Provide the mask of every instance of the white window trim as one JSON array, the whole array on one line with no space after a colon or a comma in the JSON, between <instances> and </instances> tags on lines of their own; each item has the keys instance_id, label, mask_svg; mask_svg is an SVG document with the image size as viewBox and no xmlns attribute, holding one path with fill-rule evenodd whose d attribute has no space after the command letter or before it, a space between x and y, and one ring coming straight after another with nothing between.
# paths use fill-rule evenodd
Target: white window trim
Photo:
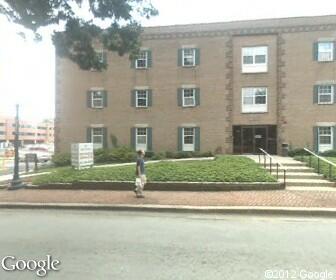
<instances>
[{"instance_id":1,"label":"white window trim","mask_svg":"<svg viewBox=\"0 0 336 280\"><path fill-rule=\"evenodd\" d=\"M91 132L91 143L93 143L93 148L95 149L99 149L103 148L104 142L103 144L104 138L103 131L102 127L92 127ZM94 128L100 128L102 132L102 134L94 134ZM101 143L94 143L93 139L95 138L93 137L100 137L101 139Z\"/></svg>"},{"instance_id":2,"label":"white window trim","mask_svg":"<svg viewBox=\"0 0 336 280\"><path fill-rule=\"evenodd\" d=\"M94 108L99 109L104 108L104 95L102 91L103 90L91 90L91 107ZM100 106L95 106L94 104L94 100L98 100L99 100L100 98L101 102L102 105ZM94 98L94 93L96 93L97 92L101 92L101 97L99 98Z\"/></svg>"},{"instance_id":3,"label":"white window trim","mask_svg":"<svg viewBox=\"0 0 336 280\"><path fill-rule=\"evenodd\" d=\"M182 130L182 150L185 151L195 151L195 127L183 127ZM185 138L185 129L188 128L189 128L193 130L193 144L185 144L184 140ZM189 134L188 136L190 136Z\"/></svg>"},{"instance_id":4,"label":"white window trim","mask_svg":"<svg viewBox=\"0 0 336 280\"><path fill-rule=\"evenodd\" d=\"M241 91L241 99L242 113L267 113L268 111L268 88L266 87L243 87ZM247 89L253 89L253 104L249 105L245 105L244 102L244 90L246 90ZM256 92L259 89L261 89L265 90L266 95L265 98L265 104L257 104L255 103L256 95L255 96Z\"/></svg>"},{"instance_id":5,"label":"white window trim","mask_svg":"<svg viewBox=\"0 0 336 280\"><path fill-rule=\"evenodd\" d=\"M334 142L334 137L333 133L335 133L333 127L331 126L319 126L318 129L318 150L319 152L323 152L328 150L332 150L334 145L333 140ZM321 144L320 137L322 136L327 136L331 138L330 144ZM320 134L320 128L324 128L323 127L331 128L330 129L331 134Z\"/></svg>"},{"instance_id":6,"label":"white window trim","mask_svg":"<svg viewBox=\"0 0 336 280\"><path fill-rule=\"evenodd\" d=\"M333 41L319 41L318 44L318 50L317 50L318 52L317 57L319 62L329 62L334 60L335 53L334 52L335 46ZM320 55L322 52L320 54L319 47L319 45L324 43L331 43L332 45L331 51L327 53L330 53L331 53L331 58L329 59L321 59ZM323 52L324 53L325 53L327 52Z\"/></svg>"},{"instance_id":7,"label":"white window trim","mask_svg":"<svg viewBox=\"0 0 336 280\"><path fill-rule=\"evenodd\" d=\"M148 131L147 127L136 127L135 130L136 130L135 134L136 150L137 150L141 149L145 151L147 150L148 142ZM146 144L140 144L138 143L138 129L145 129L146 133L145 138L146 136ZM139 135L140 136L145 136L143 135Z\"/></svg>"},{"instance_id":8,"label":"white window trim","mask_svg":"<svg viewBox=\"0 0 336 280\"><path fill-rule=\"evenodd\" d=\"M182 66L185 67L194 67L196 64L196 49L194 48L182 48ZM185 62L184 64L185 60L184 61L185 57L185 50L189 50L192 49L193 51L193 64L191 65L185 65Z\"/></svg>"},{"instance_id":9,"label":"white window trim","mask_svg":"<svg viewBox=\"0 0 336 280\"><path fill-rule=\"evenodd\" d=\"M147 69L148 67L148 52L145 50L141 50L140 53L145 53L145 58L143 59L144 58L138 59L138 57L135 61L135 68L138 69ZM138 60L145 60L145 66L138 66Z\"/></svg>"},{"instance_id":10,"label":"white window trim","mask_svg":"<svg viewBox=\"0 0 336 280\"><path fill-rule=\"evenodd\" d=\"M148 106L148 91L147 89L143 89L143 90L138 89L134 91L136 91L136 97L135 95L136 101L136 108L147 108ZM144 106L140 106L138 103L138 95L139 91L145 91L146 95L146 105Z\"/></svg>"},{"instance_id":11,"label":"white window trim","mask_svg":"<svg viewBox=\"0 0 336 280\"><path fill-rule=\"evenodd\" d=\"M329 85L326 84L322 85L318 85L318 104L324 105L329 104L333 104L334 102L334 87L333 85ZM321 86L331 86L331 92L330 94L322 93L319 92ZM320 102L320 96L323 95L330 95L331 97L331 101L329 102Z\"/></svg>"},{"instance_id":12,"label":"white window trim","mask_svg":"<svg viewBox=\"0 0 336 280\"><path fill-rule=\"evenodd\" d=\"M265 45L261 45L263 46L257 46L247 47L249 46L243 47L241 49L241 72L244 73L263 73L268 72L268 59L269 47ZM266 48L265 61L265 63L255 63L256 51L257 48ZM244 64L244 50L247 49L252 49L253 64Z\"/></svg>"},{"instance_id":13,"label":"white window trim","mask_svg":"<svg viewBox=\"0 0 336 280\"><path fill-rule=\"evenodd\" d=\"M196 105L196 92L195 88L183 88L182 91L182 103L183 107L195 107ZM193 104L189 105L186 105L185 102L185 93L186 89L188 92L188 90L192 90L193 95L192 99L193 97Z\"/></svg>"}]
</instances>

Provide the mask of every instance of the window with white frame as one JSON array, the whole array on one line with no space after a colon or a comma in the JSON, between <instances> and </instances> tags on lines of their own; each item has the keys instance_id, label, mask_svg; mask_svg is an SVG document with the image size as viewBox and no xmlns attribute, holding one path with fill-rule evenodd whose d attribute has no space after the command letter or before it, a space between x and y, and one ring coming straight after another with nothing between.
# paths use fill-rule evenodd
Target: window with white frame
<instances>
[{"instance_id":1,"label":"window with white frame","mask_svg":"<svg viewBox=\"0 0 336 280\"><path fill-rule=\"evenodd\" d=\"M96 50L95 53L96 51L96 55L100 63L105 63L105 55L103 50Z\"/></svg>"},{"instance_id":2,"label":"window with white frame","mask_svg":"<svg viewBox=\"0 0 336 280\"><path fill-rule=\"evenodd\" d=\"M146 90L136 90L136 107L148 107L148 91Z\"/></svg>"},{"instance_id":3,"label":"window with white frame","mask_svg":"<svg viewBox=\"0 0 336 280\"><path fill-rule=\"evenodd\" d=\"M135 62L135 65L137 69L147 68L148 63L147 59L148 61L148 56L147 51L140 51L140 53L139 53Z\"/></svg>"},{"instance_id":4,"label":"window with white frame","mask_svg":"<svg viewBox=\"0 0 336 280\"><path fill-rule=\"evenodd\" d=\"M195 128L183 128L183 151L194 151L195 149Z\"/></svg>"},{"instance_id":5,"label":"window with white frame","mask_svg":"<svg viewBox=\"0 0 336 280\"><path fill-rule=\"evenodd\" d=\"M267 112L267 88L243 88L242 91L242 112L245 113L254 113Z\"/></svg>"},{"instance_id":6,"label":"window with white frame","mask_svg":"<svg viewBox=\"0 0 336 280\"><path fill-rule=\"evenodd\" d=\"M333 131L332 127L328 126L325 127L320 127L319 126L318 131L319 151L322 152L327 150L331 150L333 147Z\"/></svg>"},{"instance_id":7,"label":"window with white frame","mask_svg":"<svg viewBox=\"0 0 336 280\"><path fill-rule=\"evenodd\" d=\"M332 42L319 42L318 45L318 61L332 61L334 58L334 43Z\"/></svg>"},{"instance_id":8,"label":"window with white frame","mask_svg":"<svg viewBox=\"0 0 336 280\"><path fill-rule=\"evenodd\" d=\"M193 48L183 48L182 51L182 56L183 66L195 66L195 49Z\"/></svg>"},{"instance_id":9,"label":"window with white frame","mask_svg":"<svg viewBox=\"0 0 336 280\"><path fill-rule=\"evenodd\" d=\"M187 88L189 89L183 89L183 107L187 107L194 106L196 105L195 94L195 89L189 88L191 89Z\"/></svg>"},{"instance_id":10,"label":"window with white frame","mask_svg":"<svg viewBox=\"0 0 336 280\"><path fill-rule=\"evenodd\" d=\"M91 142L93 143L93 147L94 149L98 149L103 148L103 141L104 135L103 128L101 127L97 128L92 128L91 131Z\"/></svg>"},{"instance_id":11,"label":"window with white frame","mask_svg":"<svg viewBox=\"0 0 336 280\"><path fill-rule=\"evenodd\" d=\"M268 68L267 66L268 56L268 47L266 46L261 46L257 47L246 47L242 48L242 72L245 73L252 73L267 72Z\"/></svg>"},{"instance_id":12,"label":"window with white frame","mask_svg":"<svg viewBox=\"0 0 336 280\"><path fill-rule=\"evenodd\" d=\"M136 150L142 149L142 150L146 151L147 149L147 128L136 128Z\"/></svg>"},{"instance_id":13,"label":"window with white frame","mask_svg":"<svg viewBox=\"0 0 336 280\"><path fill-rule=\"evenodd\" d=\"M331 104L333 103L334 95L334 89L333 85L319 85L318 88L318 104Z\"/></svg>"},{"instance_id":14,"label":"window with white frame","mask_svg":"<svg viewBox=\"0 0 336 280\"><path fill-rule=\"evenodd\" d=\"M91 91L91 104L92 108L103 108L104 106L104 99L103 92L101 91Z\"/></svg>"}]
</instances>

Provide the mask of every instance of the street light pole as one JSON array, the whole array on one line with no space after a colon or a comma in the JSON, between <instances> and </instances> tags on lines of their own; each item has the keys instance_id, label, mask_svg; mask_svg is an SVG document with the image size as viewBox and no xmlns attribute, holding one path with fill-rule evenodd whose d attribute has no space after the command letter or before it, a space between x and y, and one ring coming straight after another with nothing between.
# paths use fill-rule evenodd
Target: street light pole
<instances>
[{"instance_id":1,"label":"street light pole","mask_svg":"<svg viewBox=\"0 0 336 280\"><path fill-rule=\"evenodd\" d=\"M13 178L9 187L7 188L11 190L22 188L25 187L25 186L20 179L19 174L19 104L16 104L16 109L15 128L15 134L14 147L15 151L14 166L14 171Z\"/></svg>"}]
</instances>

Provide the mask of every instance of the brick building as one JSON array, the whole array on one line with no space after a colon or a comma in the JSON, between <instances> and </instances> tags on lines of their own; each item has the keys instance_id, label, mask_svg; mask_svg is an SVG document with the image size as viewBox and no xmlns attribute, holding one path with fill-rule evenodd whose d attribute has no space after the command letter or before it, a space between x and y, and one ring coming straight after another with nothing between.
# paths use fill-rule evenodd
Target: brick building
<instances>
[{"instance_id":1,"label":"brick building","mask_svg":"<svg viewBox=\"0 0 336 280\"><path fill-rule=\"evenodd\" d=\"M336 52L336 16L307 17L168 26L145 27L141 52L137 60L133 61L110 52L105 53L109 69L101 72L80 70L78 66L66 59L56 58L56 121L55 136L56 152L69 152L71 142L94 142L95 147L111 147L111 135L116 136L120 144L157 151L195 150L208 151L221 151L225 153L256 153L260 147L272 153L280 152L282 144L286 143L293 147L308 147L322 151L336 148Z\"/></svg>"},{"instance_id":2,"label":"brick building","mask_svg":"<svg viewBox=\"0 0 336 280\"><path fill-rule=\"evenodd\" d=\"M34 124L28 121L20 120L20 140L22 145L29 144L50 144L54 143L54 121L46 120L38 124ZM0 117L0 147L8 146L14 143L15 135L15 118Z\"/></svg>"}]
</instances>

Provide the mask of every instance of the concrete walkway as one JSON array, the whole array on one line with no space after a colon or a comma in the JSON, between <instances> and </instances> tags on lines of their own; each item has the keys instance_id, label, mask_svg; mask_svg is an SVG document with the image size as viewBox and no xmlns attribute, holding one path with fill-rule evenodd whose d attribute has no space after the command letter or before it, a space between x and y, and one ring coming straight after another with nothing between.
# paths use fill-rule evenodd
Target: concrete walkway
<instances>
[{"instance_id":1,"label":"concrete walkway","mask_svg":"<svg viewBox=\"0 0 336 280\"><path fill-rule=\"evenodd\" d=\"M250 158L264 167L269 171L272 167L272 175L277 176L278 174L278 180L283 183L284 179L284 170L286 170L286 187L290 188L294 187L317 188L331 187L335 187L335 182L327 181L321 174L317 174L313 168L307 167L305 163L295 160L291 157L273 156L272 166L270 163L270 159L266 156L266 168L264 159L265 160L264 156L252 155L246 155L246 157ZM276 163L280 163L282 165L277 169Z\"/></svg>"}]
</instances>

